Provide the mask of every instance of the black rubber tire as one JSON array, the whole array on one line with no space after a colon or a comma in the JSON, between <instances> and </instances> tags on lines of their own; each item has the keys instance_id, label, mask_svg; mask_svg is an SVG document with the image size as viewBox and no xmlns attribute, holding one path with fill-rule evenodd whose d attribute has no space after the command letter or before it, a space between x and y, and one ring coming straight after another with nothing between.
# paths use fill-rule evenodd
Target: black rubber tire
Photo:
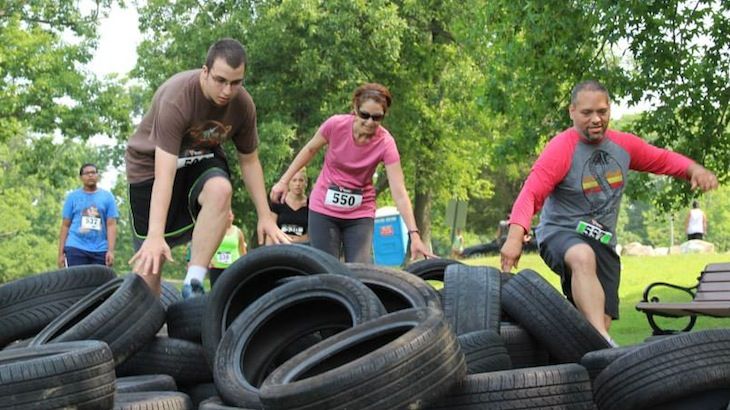
<instances>
[{"instance_id":1,"label":"black rubber tire","mask_svg":"<svg viewBox=\"0 0 730 410\"><path fill-rule=\"evenodd\" d=\"M204 295L200 297L194 297L178 301L168 306L166 319L167 325L168 335L173 338L186 340L200 344L202 344L201 328L209 295Z\"/></svg>"},{"instance_id":2,"label":"black rubber tire","mask_svg":"<svg viewBox=\"0 0 730 410\"><path fill-rule=\"evenodd\" d=\"M445 320L441 311L430 308L418 308L399 311L365 323L326 339L289 360L271 373L261 387L261 399L266 409L298 409L302 410L327 409L351 409L370 408L374 409L425 408L444 394L466 374L466 363L455 335Z\"/></svg>"},{"instance_id":3,"label":"black rubber tire","mask_svg":"<svg viewBox=\"0 0 730 410\"><path fill-rule=\"evenodd\" d=\"M705 410L725 410L729 407L730 397L730 390L726 388L710 390L688 395L674 400L670 403L662 403L658 405L645 408L645 410L696 410L700 409Z\"/></svg>"},{"instance_id":4,"label":"black rubber tire","mask_svg":"<svg viewBox=\"0 0 730 410\"><path fill-rule=\"evenodd\" d=\"M644 346L622 356L606 367L597 377L594 384L594 394L596 402L602 410L621 409L639 409L671 402L677 399L693 394L716 389L727 389L730 383L730 329L714 329L688 333L646 344Z\"/></svg>"},{"instance_id":5,"label":"black rubber tire","mask_svg":"<svg viewBox=\"0 0 730 410\"><path fill-rule=\"evenodd\" d=\"M683 333L675 333L675 334L655 335L651 335L644 339L645 344L646 343L653 342L665 339L671 337L676 336L680 334L685 334Z\"/></svg>"},{"instance_id":6,"label":"black rubber tire","mask_svg":"<svg viewBox=\"0 0 730 410\"><path fill-rule=\"evenodd\" d=\"M214 396L200 403L198 410L252 410L247 408L229 406L223 403L222 399L218 396Z\"/></svg>"},{"instance_id":7,"label":"black rubber tire","mask_svg":"<svg viewBox=\"0 0 730 410\"><path fill-rule=\"evenodd\" d=\"M572 305L543 278L534 271L527 269L521 271L505 284L502 290L502 301L505 311L532 334L549 352L551 359L559 363L575 363L588 352L603 349L610 347L608 343L577 309Z\"/></svg>"},{"instance_id":8,"label":"black rubber tire","mask_svg":"<svg viewBox=\"0 0 730 410\"><path fill-rule=\"evenodd\" d=\"M459 264L450 264L446 269L444 274L443 305L444 313L447 320L458 335L481 330L492 330L498 333L501 315L501 280L499 270L484 266L471 266Z\"/></svg>"},{"instance_id":9,"label":"black rubber tire","mask_svg":"<svg viewBox=\"0 0 730 410\"><path fill-rule=\"evenodd\" d=\"M515 276L515 274L510 272L508 272L500 271L500 275L501 285L503 286L511 279Z\"/></svg>"},{"instance_id":10,"label":"black rubber tire","mask_svg":"<svg viewBox=\"0 0 730 410\"><path fill-rule=\"evenodd\" d=\"M467 365L467 373L472 374L512 369L511 359L503 342L499 334L492 330L482 330L464 334L458 336L458 340L465 357Z\"/></svg>"},{"instance_id":11,"label":"black rubber tire","mask_svg":"<svg viewBox=\"0 0 730 410\"><path fill-rule=\"evenodd\" d=\"M1 350L10 350L14 349L27 347L29 346L32 339L25 339L23 340L17 340L7 345L2 349L0 349Z\"/></svg>"},{"instance_id":12,"label":"black rubber tire","mask_svg":"<svg viewBox=\"0 0 730 410\"><path fill-rule=\"evenodd\" d=\"M53 271L46 272L5 283L0 286L0 348L18 339L31 338L59 315L84 296L103 284L116 277L115 273L107 267L98 265L84 265Z\"/></svg>"},{"instance_id":13,"label":"black rubber tire","mask_svg":"<svg viewBox=\"0 0 730 410\"><path fill-rule=\"evenodd\" d=\"M213 397L220 396L213 382L208 383L203 383L191 385L183 385L179 387L179 390L187 394L190 398L193 404L193 408L198 408L202 402Z\"/></svg>"},{"instance_id":14,"label":"black rubber tire","mask_svg":"<svg viewBox=\"0 0 730 410\"><path fill-rule=\"evenodd\" d=\"M297 278L269 292L250 305L231 325L224 336L215 355L214 380L221 397L228 403L243 407L260 408L259 387L264 378L275 368L299 351L285 353L285 349L302 338L324 330L341 331L382 316L385 310L376 295L365 285L356 279L340 275L323 274Z\"/></svg>"},{"instance_id":15,"label":"black rubber tire","mask_svg":"<svg viewBox=\"0 0 730 410\"><path fill-rule=\"evenodd\" d=\"M185 385L209 382L213 380L212 373L205 359L202 346L196 343L185 340L161 336L156 336L153 340L123 363L117 366L117 376L127 376L149 374L166 374L172 376L178 385Z\"/></svg>"},{"instance_id":16,"label":"black rubber tire","mask_svg":"<svg viewBox=\"0 0 730 410\"><path fill-rule=\"evenodd\" d=\"M204 317L202 328L202 337L208 363L212 365L215 351L225 331L243 310L261 296L280 285L279 281L284 278L324 273L339 274L354 276L344 264L333 256L308 246L295 244L291 245L275 245L256 248L237 260L221 274L210 294Z\"/></svg>"},{"instance_id":17,"label":"black rubber tire","mask_svg":"<svg viewBox=\"0 0 730 410\"><path fill-rule=\"evenodd\" d=\"M513 277L516 275L514 273L501 271L500 273L501 283L501 288ZM514 322L514 319L512 318L502 309L501 317L501 321L504 322Z\"/></svg>"},{"instance_id":18,"label":"black rubber tire","mask_svg":"<svg viewBox=\"0 0 730 410\"><path fill-rule=\"evenodd\" d=\"M417 276L425 280L435 280L444 281L444 274L446 267L452 264L463 264L456 260L444 258L432 258L420 260L406 266L404 270Z\"/></svg>"},{"instance_id":19,"label":"black rubber tire","mask_svg":"<svg viewBox=\"0 0 730 410\"><path fill-rule=\"evenodd\" d=\"M174 379L170 376L166 374L152 374L148 375L142 375L121 377L117 377L116 382L116 393L127 393L147 391L177 391L177 386Z\"/></svg>"},{"instance_id":20,"label":"black rubber tire","mask_svg":"<svg viewBox=\"0 0 730 410\"><path fill-rule=\"evenodd\" d=\"M409 308L430 307L437 309L441 309L440 295L427 283L419 277L404 271L382 267L370 264L354 263L346 263L347 266L354 275L374 292L383 304L388 313Z\"/></svg>"},{"instance_id":21,"label":"black rubber tire","mask_svg":"<svg viewBox=\"0 0 730 410\"><path fill-rule=\"evenodd\" d=\"M622 356L644 346L643 344L635 345L623 346L615 348L610 348L598 350L586 353L580 360L579 362L588 372L592 383L600 373L610 364Z\"/></svg>"},{"instance_id":22,"label":"black rubber tire","mask_svg":"<svg viewBox=\"0 0 730 410\"><path fill-rule=\"evenodd\" d=\"M443 409L458 410L506 409L551 409L574 410L594 410L594 406L590 382L587 372L582 366L575 364L560 365L529 368L469 375L437 403L428 408L434 410Z\"/></svg>"},{"instance_id":23,"label":"black rubber tire","mask_svg":"<svg viewBox=\"0 0 730 410\"><path fill-rule=\"evenodd\" d=\"M35 409L40 410L67 408L88 409L93 410L111 408L114 400L115 382L114 366L112 352L105 343L97 341L79 341L8 350L0 352L0 409Z\"/></svg>"},{"instance_id":24,"label":"black rubber tire","mask_svg":"<svg viewBox=\"0 0 730 410\"><path fill-rule=\"evenodd\" d=\"M178 302L183 300L180 292L175 285L168 281L162 280L161 283L161 288L160 301L165 309L166 310L174 303Z\"/></svg>"},{"instance_id":25,"label":"black rubber tire","mask_svg":"<svg viewBox=\"0 0 730 410\"><path fill-rule=\"evenodd\" d=\"M536 340L520 325L512 322L500 322L500 335L507 350L510 357L513 369L544 366L549 364L549 355L546 349Z\"/></svg>"},{"instance_id":26,"label":"black rubber tire","mask_svg":"<svg viewBox=\"0 0 730 410\"><path fill-rule=\"evenodd\" d=\"M158 298L154 295L141 277L135 274L130 274L125 277L111 280L85 296L46 326L31 342L30 346L67 341L92 339L106 342L113 352L116 364L121 363L151 340L164 323L164 309Z\"/></svg>"},{"instance_id":27,"label":"black rubber tire","mask_svg":"<svg viewBox=\"0 0 730 410\"><path fill-rule=\"evenodd\" d=\"M191 399L185 394L180 392L164 391L146 391L142 392L120 393L115 395L113 410L194 410Z\"/></svg>"}]
</instances>

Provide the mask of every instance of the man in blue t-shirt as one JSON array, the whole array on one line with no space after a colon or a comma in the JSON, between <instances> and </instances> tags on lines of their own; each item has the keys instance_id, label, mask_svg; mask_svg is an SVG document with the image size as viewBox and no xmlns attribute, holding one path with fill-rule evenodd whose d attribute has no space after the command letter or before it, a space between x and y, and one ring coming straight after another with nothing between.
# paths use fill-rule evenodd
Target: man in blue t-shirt
<instances>
[{"instance_id":1,"label":"man in blue t-shirt","mask_svg":"<svg viewBox=\"0 0 730 410\"><path fill-rule=\"evenodd\" d=\"M98 172L96 165L88 163L82 166L79 173L83 186L79 189L73 191L67 196L62 213L62 222L59 240L58 267L63 267L90 264L112 266L114 261L114 250L116 239L116 221L119 215L116 203L112 194L105 190L97 188Z\"/></svg>"}]
</instances>

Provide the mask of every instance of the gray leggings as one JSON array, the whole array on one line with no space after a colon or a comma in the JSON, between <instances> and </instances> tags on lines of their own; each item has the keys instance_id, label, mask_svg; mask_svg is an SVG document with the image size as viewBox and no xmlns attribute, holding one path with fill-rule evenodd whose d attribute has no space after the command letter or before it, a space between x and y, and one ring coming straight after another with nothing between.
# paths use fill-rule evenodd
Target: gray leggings
<instances>
[{"instance_id":1,"label":"gray leggings","mask_svg":"<svg viewBox=\"0 0 730 410\"><path fill-rule=\"evenodd\" d=\"M372 243L374 224L374 218L343 219L332 217L315 212L310 209L308 217L308 231L311 246L340 258L342 249L344 250L345 262L372 263Z\"/></svg>"}]
</instances>

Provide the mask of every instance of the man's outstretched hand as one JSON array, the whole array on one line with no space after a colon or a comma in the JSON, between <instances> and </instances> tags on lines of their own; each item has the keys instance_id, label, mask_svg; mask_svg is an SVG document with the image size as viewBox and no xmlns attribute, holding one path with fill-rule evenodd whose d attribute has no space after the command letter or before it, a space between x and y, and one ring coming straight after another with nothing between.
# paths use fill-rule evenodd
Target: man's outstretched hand
<instances>
[{"instance_id":1,"label":"man's outstretched hand","mask_svg":"<svg viewBox=\"0 0 730 410\"><path fill-rule=\"evenodd\" d=\"M688 168L687 173L689 177L692 189L699 189L704 192L716 189L718 186L717 178L715 174L697 163L694 163Z\"/></svg>"}]
</instances>

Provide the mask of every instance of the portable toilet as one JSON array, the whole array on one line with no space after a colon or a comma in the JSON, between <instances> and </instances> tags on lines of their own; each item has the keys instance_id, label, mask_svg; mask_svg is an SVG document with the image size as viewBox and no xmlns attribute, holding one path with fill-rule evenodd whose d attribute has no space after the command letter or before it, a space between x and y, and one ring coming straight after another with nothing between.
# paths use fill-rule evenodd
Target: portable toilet
<instances>
[{"instance_id":1,"label":"portable toilet","mask_svg":"<svg viewBox=\"0 0 730 410\"><path fill-rule=\"evenodd\" d=\"M376 209L374 224L373 246L374 254L374 261L376 265L399 266L403 264L407 252L408 240L408 234L406 226L396 207L391 206L387 206Z\"/></svg>"}]
</instances>

